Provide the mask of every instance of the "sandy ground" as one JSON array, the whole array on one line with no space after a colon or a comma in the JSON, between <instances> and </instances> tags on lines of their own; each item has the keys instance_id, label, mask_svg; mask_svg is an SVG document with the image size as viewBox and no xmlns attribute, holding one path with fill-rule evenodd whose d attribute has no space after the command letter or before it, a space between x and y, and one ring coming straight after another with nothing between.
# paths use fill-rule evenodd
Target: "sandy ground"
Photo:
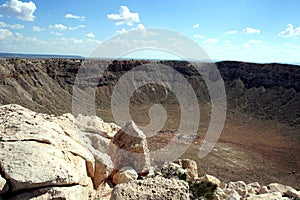
<instances>
[{"instance_id":1,"label":"sandy ground","mask_svg":"<svg viewBox=\"0 0 300 200\"><path fill-rule=\"evenodd\" d=\"M257 181L263 184L267 184L273 182L277 182L291 186L300 189L300 136L299 127L290 127L277 124L274 122L260 120L253 118L244 119L240 118L237 120L236 118L227 120L221 136L213 150L208 156L201 160L196 158L195 153L200 145L194 145L188 150L184 156L198 160L199 174L208 173L214 175L224 181L232 181L243 180L247 182Z\"/></svg>"}]
</instances>

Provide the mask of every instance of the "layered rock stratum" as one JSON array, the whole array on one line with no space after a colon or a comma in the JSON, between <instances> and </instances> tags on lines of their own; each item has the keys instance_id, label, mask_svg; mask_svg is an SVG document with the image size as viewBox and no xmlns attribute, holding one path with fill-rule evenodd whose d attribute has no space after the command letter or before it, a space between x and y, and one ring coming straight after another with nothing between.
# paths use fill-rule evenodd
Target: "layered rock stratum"
<instances>
[{"instance_id":1,"label":"layered rock stratum","mask_svg":"<svg viewBox=\"0 0 300 200\"><path fill-rule=\"evenodd\" d=\"M88 61L76 59L33 59L11 58L0 58L0 90L1 94L0 99L1 104L15 103L29 108L36 111L52 114L62 114L72 111L72 93L76 77L81 67L88 65L92 69L86 73L96 77L86 77L86 80L96 84L97 90L96 95L97 99L96 104L97 111L100 113L110 106L110 97L116 83L122 75L138 66L146 64L161 64L169 66L173 68L186 77L194 88L197 96L203 104L209 102L209 95L204 82L199 73L189 62L183 61L159 61L125 60L121 61L99 60ZM300 67L296 65L290 65L273 63L269 64L262 64L228 61L215 63L225 83L228 105L231 110L246 113L259 118L268 119L291 125L299 125L300 121L299 110L300 93L300 85L299 81ZM133 99L133 103L143 103L157 99L164 99L167 104L176 102L171 93L166 93L165 89L155 85L155 92L153 92L153 85L145 87L140 95ZM92 80L98 76L92 73L100 67L108 70L98 80ZM113 119L106 113L108 120ZM163 71L159 72L163 75Z\"/></svg>"}]
</instances>

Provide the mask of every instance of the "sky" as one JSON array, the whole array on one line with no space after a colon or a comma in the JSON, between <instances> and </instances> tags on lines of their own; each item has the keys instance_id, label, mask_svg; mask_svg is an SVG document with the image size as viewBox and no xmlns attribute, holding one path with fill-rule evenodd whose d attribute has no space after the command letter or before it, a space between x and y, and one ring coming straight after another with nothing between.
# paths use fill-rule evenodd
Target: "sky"
<instances>
[{"instance_id":1,"label":"sky","mask_svg":"<svg viewBox=\"0 0 300 200\"><path fill-rule=\"evenodd\" d=\"M253 62L280 62L284 63L293 62L300 63L300 0L294 0L186 0L165 0L161 1L155 0L88 0L50 0L0 0L0 52L5 53L50 54L88 56L95 48L111 38L121 34L126 34L132 30L152 28L158 28L172 30L182 34L195 42L214 60L235 60Z\"/></svg>"}]
</instances>

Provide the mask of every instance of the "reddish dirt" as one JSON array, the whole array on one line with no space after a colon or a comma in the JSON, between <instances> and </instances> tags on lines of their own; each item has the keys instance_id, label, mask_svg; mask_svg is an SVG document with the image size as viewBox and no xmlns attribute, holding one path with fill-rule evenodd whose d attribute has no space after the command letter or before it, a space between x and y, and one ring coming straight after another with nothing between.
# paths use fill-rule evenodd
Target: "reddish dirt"
<instances>
[{"instance_id":1,"label":"reddish dirt","mask_svg":"<svg viewBox=\"0 0 300 200\"><path fill-rule=\"evenodd\" d=\"M204 138L209 120L209 115L203 114L201 119L200 126L198 133L199 137L195 139L189 149L180 157L189 158L197 161L200 175L207 173L216 176L223 181L227 182L232 181L242 180L248 183L257 181L262 184L267 184L276 182L291 186L300 190L300 127L283 125L273 121L264 120L250 117L237 111L228 111L228 113L222 134L214 148L205 158L199 159L198 155L200 145ZM177 139L178 135L177 131L163 131L147 140L151 151L164 147L167 144L174 138L178 140L177 145L184 144L185 141L181 140ZM133 112L133 114L138 113L134 118L138 125L146 125L148 116L139 107L139 112ZM169 121L175 124L179 121L176 107L173 106ZM161 158L162 160L156 160L157 163L162 164L163 160L167 158ZM185 119L191 121L193 119ZM171 123L171 127L174 127Z\"/></svg>"},{"instance_id":2,"label":"reddish dirt","mask_svg":"<svg viewBox=\"0 0 300 200\"><path fill-rule=\"evenodd\" d=\"M207 173L214 175L224 181L232 181L243 180L247 182L257 181L264 185L273 182L277 182L288 185L300 189L300 142L299 127L290 127L277 124L274 122L260 120L252 118L245 120L235 118L227 121L221 136L213 151L208 156L201 160L197 159L194 155L199 146L193 145L184 156L198 160L200 174Z\"/></svg>"}]
</instances>

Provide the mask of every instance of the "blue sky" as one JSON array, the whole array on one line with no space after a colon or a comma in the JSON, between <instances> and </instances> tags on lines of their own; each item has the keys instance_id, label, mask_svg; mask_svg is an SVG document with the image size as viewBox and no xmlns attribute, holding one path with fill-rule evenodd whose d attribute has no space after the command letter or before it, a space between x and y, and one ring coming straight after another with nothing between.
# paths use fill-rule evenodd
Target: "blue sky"
<instances>
[{"instance_id":1,"label":"blue sky","mask_svg":"<svg viewBox=\"0 0 300 200\"><path fill-rule=\"evenodd\" d=\"M30 0L0 0L0 52L79 55L86 56L96 47L108 39L118 34L127 32L134 29L152 27L170 29L181 33L194 40L205 50L212 59L219 60L237 60L255 62L300 62L300 0L230 0L226 1L222 0L165 0L161 1L153 0L113 0L109 1L99 0L91 0L87 1L79 0L74 1L66 0Z\"/></svg>"}]
</instances>

